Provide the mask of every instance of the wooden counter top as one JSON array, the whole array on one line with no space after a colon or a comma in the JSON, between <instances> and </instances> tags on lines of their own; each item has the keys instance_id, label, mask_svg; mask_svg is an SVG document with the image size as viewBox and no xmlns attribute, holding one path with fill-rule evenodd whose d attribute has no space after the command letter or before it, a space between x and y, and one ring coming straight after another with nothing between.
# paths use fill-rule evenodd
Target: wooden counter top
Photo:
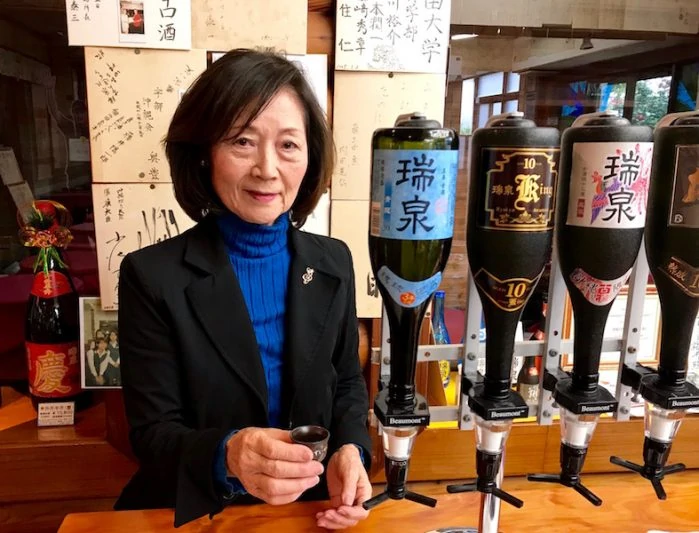
<instances>
[{"instance_id":1,"label":"wooden counter top","mask_svg":"<svg viewBox=\"0 0 699 533\"><path fill-rule=\"evenodd\" d=\"M505 478L504 488L524 500L525 506L518 510L503 503L499 529L504 533L530 531L578 533L588 532L643 533L655 529L677 532L699 531L699 471L693 470L668 476L664 483L669 498L664 502L657 500L649 482L632 474L603 474L585 476L584 483L605 501L601 507L594 507L570 489L553 485L529 483L523 478ZM228 508L212 520L204 518L175 530L172 526L174 514L169 510L131 511L73 514L66 516L58 533L112 533L135 532L142 533L175 531L179 533L268 532L308 532L323 531L315 527L314 514L326 505L322 502L292 504L281 507L262 505ZM369 518L350 531L354 533L373 532L425 533L430 530L450 526L478 526L480 494L451 495L446 493L446 483L412 483L410 489L437 497L439 502L434 510L408 501L389 501L374 509Z\"/></svg>"}]
</instances>

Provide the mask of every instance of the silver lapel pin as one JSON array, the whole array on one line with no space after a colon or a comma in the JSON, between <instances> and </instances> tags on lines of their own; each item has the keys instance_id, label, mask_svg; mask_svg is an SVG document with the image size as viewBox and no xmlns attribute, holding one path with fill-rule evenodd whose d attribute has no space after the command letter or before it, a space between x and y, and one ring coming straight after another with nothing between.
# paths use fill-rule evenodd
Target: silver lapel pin
<instances>
[{"instance_id":1,"label":"silver lapel pin","mask_svg":"<svg viewBox=\"0 0 699 533\"><path fill-rule=\"evenodd\" d=\"M305 285L309 284L313 279L314 273L314 269L310 267L307 267L305 273L302 277L303 283Z\"/></svg>"}]
</instances>

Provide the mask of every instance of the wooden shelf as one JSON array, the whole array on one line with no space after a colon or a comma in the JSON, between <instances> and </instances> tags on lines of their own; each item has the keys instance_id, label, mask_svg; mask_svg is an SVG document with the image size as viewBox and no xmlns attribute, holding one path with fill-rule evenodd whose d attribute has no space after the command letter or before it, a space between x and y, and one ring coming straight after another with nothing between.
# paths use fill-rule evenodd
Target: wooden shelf
<instances>
[{"instance_id":1,"label":"wooden shelf","mask_svg":"<svg viewBox=\"0 0 699 533\"><path fill-rule=\"evenodd\" d=\"M28 397L23 396L0 409L0 449L4 449L14 446L40 446L60 444L65 442L80 443L105 439L105 411L103 403L76 413L74 426L67 426L38 428L36 422L37 415Z\"/></svg>"},{"instance_id":2,"label":"wooden shelf","mask_svg":"<svg viewBox=\"0 0 699 533\"><path fill-rule=\"evenodd\" d=\"M116 498L123 487L135 470L135 464L111 445L107 440L105 406L101 403L76 414L76 422L73 426L42 428L36 427L36 414L28 397L19 397L0 408L0 505L15 504L22 502L42 502L48 500L76 500Z\"/></svg>"}]
</instances>

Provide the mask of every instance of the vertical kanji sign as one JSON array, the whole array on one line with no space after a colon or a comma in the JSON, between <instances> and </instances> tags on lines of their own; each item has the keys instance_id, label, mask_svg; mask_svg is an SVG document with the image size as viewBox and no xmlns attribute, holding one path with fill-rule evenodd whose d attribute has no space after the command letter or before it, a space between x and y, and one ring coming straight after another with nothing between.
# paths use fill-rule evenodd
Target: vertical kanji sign
<instances>
[{"instance_id":1,"label":"vertical kanji sign","mask_svg":"<svg viewBox=\"0 0 699 533\"><path fill-rule=\"evenodd\" d=\"M338 0L336 16L336 70L350 70L431 73L444 73L446 68L451 8L451 0L378 0L372 1Z\"/></svg>"}]
</instances>

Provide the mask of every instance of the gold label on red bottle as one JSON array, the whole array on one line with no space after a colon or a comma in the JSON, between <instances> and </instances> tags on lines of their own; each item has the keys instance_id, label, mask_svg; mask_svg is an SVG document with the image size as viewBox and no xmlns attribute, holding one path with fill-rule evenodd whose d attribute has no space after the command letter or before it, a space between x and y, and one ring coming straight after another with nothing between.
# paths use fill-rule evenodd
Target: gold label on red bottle
<instances>
[{"instance_id":1,"label":"gold label on red bottle","mask_svg":"<svg viewBox=\"0 0 699 533\"><path fill-rule=\"evenodd\" d=\"M668 264L661 267L661 270L684 292L691 297L695 298L699 298L699 268L694 267L687 263L681 259L672 256Z\"/></svg>"},{"instance_id":2,"label":"gold label on red bottle","mask_svg":"<svg viewBox=\"0 0 699 533\"><path fill-rule=\"evenodd\" d=\"M30 393L36 397L57 398L70 397L79 393L81 388L80 379L80 365L78 357L78 342L51 344L41 344L29 342L25 342L29 374L28 378Z\"/></svg>"},{"instance_id":3,"label":"gold label on red bottle","mask_svg":"<svg viewBox=\"0 0 699 533\"><path fill-rule=\"evenodd\" d=\"M72 288L69 279L63 273L50 270L47 274L42 271L35 274L30 292L31 294L40 298L51 298L60 296L72 292Z\"/></svg>"},{"instance_id":4,"label":"gold label on red bottle","mask_svg":"<svg viewBox=\"0 0 699 533\"><path fill-rule=\"evenodd\" d=\"M699 145L677 146L676 154L673 193L668 225L692 228L699 228Z\"/></svg>"},{"instance_id":5,"label":"gold label on red bottle","mask_svg":"<svg viewBox=\"0 0 699 533\"><path fill-rule=\"evenodd\" d=\"M505 311L513 312L522 308L526 303L532 291L541 276L541 272L535 279L519 278L512 278L501 280L484 269L480 269L474 276L474 281L484 294L499 308Z\"/></svg>"},{"instance_id":6,"label":"gold label on red bottle","mask_svg":"<svg viewBox=\"0 0 699 533\"><path fill-rule=\"evenodd\" d=\"M493 148L482 148L482 163L487 175L483 209L480 210L479 225L484 228L514 231L547 231L553 228L553 221L558 158L559 149Z\"/></svg>"}]
</instances>

